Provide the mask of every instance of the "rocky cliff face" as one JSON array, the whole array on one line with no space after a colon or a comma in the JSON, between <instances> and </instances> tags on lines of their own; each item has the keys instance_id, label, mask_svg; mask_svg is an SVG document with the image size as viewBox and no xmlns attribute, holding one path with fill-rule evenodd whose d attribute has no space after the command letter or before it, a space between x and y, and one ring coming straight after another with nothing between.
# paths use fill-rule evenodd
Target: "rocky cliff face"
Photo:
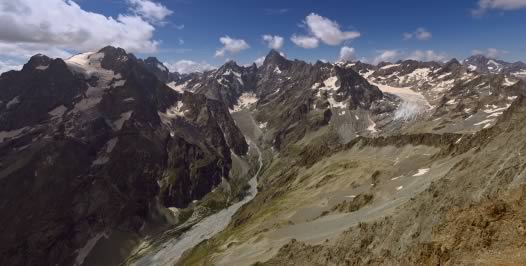
<instances>
[{"instance_id":1,"label":"rocky cliff face","mask_svg":"<svg viewBox=\"0 0 526 266\"><path fill-rule=\"evenodd\" d=\"M158 197L164 207L183 207L192 201L201 198L219 184L222 178L227 179L231 163L231 151L239 155L245 154L248 147L242 135L235 125L225 104L188 92L182 94L168 87L145 67L145 63L119 48L106 47L97 52L77 55L65 60L38 55L31 58L21 71L11 71L0 76L0 192L3 196L0 202L2 213L0 235L0 265L64 265L81 263L99 238L110 235L112 230L124 230L139 231L156 211L154 207Z\"/></svg>"},{"instance_id":2,"label":"rocky cliff face","mask_svg":"<svg viewBox=\"0 0 526 266\"><path fill-rule=\"evenodd\" d=\"M478 72L484 74L506 74L511 75L522 78L526 77L526 65L522 62L509 63L504 61L486 57L482 55L475 55L468 58L463 61L463 65L469 69L469 70Z\"/></svg>"},{"instance_id":3,"label":"rocky cliff face","mask_svg":"<svg viewBox=\"0 0 526 266\"><path fill-rule=\"evenodd\" d=\"M139 63L145 67L146 69L157 77L157 79L164 83L178 82L184 79L189 75L185 75L175 72L170 72L168 68L161 62L155 57L149 57L145 59L139 59Z\"/></svg>"}]
</instances>

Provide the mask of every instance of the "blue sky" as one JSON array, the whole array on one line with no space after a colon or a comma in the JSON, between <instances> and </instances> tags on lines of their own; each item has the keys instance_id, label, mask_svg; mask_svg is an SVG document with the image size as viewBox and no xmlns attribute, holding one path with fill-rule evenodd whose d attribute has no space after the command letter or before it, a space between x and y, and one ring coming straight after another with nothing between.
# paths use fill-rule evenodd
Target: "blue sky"
<instances>
[{"instance_id":1,"label":"blue sky","mask_svg":"<svg viewBox=\"0 0 526 266\"><path fill-rule=\"evenodd\" d=\"M199 64L218 66L231 58L242 64L247 64L265 55L269 49L268 44L261 37L266 34L283 37L283 44L277 47L289 57L312 61L319 59L334 61L339 59L342 47L352 48L346 57L376 62L382 59L393 60L405 58L445 60L454 57L462 59L475 53L482 53L510 61L526 61L526 0L427 0L378 1L294 0L241 1L231 0L177 0L173 1L149 0L81 0L74 2L83 13L79 15L74 10L68 20L49 21L52 29L58 23L67 24L76 19L82 20L86 12L99 14L108 20L115 19L122 15L142 20L142 24L124 23L114 30L126 33L113 38L140 57L154 56L169 64L174 64L181 60L190 60ZM0 50L0 61L19 62L33 50L46 52L54 46L59 47L49 54L61 56L86 50L111 39L77 42L75 38L64 40L57 38L50 41L45 38L31 40L32 44L41 41L43 45L29 48L28 44L22 45L27 39L23 36L15 38L0 30L0 49L3 41L10 48L17 45L29 51L25 53L4 53ZM94 35L104 31L106 21L100 24L95 22L85 25L80 21L72 26ZM20 22L31 16L14 8L7 9L4 0L0 0L0 19L6 15L20 16ZM73 5L61 0L20 0L20 7L24 4L35 12L34 2L48 2L50 8L54 6ZM302 48L290 41L293 35L306 37L317 42L316 48ZM223 46L219 38L229 36L234 43L232 49L227 48L222 56L214 56ZM50 13L47 17L34 18L34 25L55 15ZM38 9L40 13L47 13L45 4ZM59 29L50 34L60 33L71 29ZM33 25L17 25L27 30ZM142 8L145 3L154 8ZM63 12L67 13L70 8L66 6ZM107 32L108 37L117 33ZM331 35L335 26L337 32Z\"/></svg>"}]
</instances>

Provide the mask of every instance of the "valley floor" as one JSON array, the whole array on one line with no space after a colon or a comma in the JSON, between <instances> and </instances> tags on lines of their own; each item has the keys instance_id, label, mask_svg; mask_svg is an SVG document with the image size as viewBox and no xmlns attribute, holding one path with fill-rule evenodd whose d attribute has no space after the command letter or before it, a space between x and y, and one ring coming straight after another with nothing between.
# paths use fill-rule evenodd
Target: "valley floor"
<instances>
[{"instance_id":1,"label":"valley floor","mask_svg":"<svg viewBox=\"0 0 526 266\"><path fill-rule=\"evenodd\" d=\"M251 201L257 195L257 180L264 165L264 155L257 143L258 139L262 134L251 115L248 111L243 111L232 114L237 124L241 129L245 136L249 145L249 151L246 157L242 158L233 154L233 161L234 168L239 168L240 175L246 175L253 173L252 177L248 179L248 188L241 200L224 209L203 218L203 219L186 226L184 224L175 228L168 228L164 233L152 235L147 237L143 240L139 241L133 252L131 257L126 260L125 264L130 265L172 265L176 263L184 252L191 249L202 241L210 238L223 230L231 221L232 216L244 205ZM250 158L256 158L256 163L253 164L255 169L250 169L250 165L245 161Z\"/></svg>"}]
</instances>

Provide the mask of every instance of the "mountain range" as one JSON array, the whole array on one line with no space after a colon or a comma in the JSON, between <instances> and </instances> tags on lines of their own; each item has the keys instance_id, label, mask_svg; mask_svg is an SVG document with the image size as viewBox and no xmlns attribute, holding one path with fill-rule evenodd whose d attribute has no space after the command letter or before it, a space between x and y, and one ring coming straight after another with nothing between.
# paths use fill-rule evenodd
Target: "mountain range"
<instances>
[{"instance_id":1,"label":"mountain range","mask_svg":"<svg viewBox=\"0 0 526 266\"><path fill-rule=\"evenodd\" d=\"M140 59L122 49L108 46L96 52L79 54L63 60L35 54L20 71L10 71L0 75L0 188L1 200L0 265L213 265L258 265L469 264L526 263L521 254L526 215L522 206L525 195L523 159L526 79L526 63L510 63L477 55L463 61L427 62L408 60L370 64L358 61L333 63L292 60L272 49L261 65L241 66L230 60L216 70L187 74L172 73L157 58ZM222 229L202 239L192 231L211 217L231 211ZM252 201L243 201L254 187L249 180L258 180ZM183 250L172 242L187 243Z\"/></svg>"}]
</instances>

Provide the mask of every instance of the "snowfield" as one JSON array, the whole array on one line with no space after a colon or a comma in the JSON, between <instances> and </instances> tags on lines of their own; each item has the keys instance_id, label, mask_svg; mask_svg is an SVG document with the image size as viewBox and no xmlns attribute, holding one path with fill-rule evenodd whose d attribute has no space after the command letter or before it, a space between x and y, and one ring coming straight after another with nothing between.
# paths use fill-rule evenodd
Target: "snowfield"
<instances>
[{"instance_id":1,"label":"snowfield","mask_svg":"<svg viewBox=\"0 0 526 266\"><path fill-rule=\"evenodd\" d=\"M257 97L254 93L243 93L239 98L237 104L235 105L233 110L230 111L233 112L237 112L249 107L254 104L258 102L259 99Z\"/></svg>"},{"instance_id":2,"label":"snowfield","mask_svg":"<svg viewBox=\"0 0 526 266\"><path fill-rule=\"evenodd\" d=\"M403 102L395 112L395 119L410 120L427 111L432 108L429 103L422 94L414 91L407 87L394 87L381 84L374 83L370 81L371 84L377 86L381 91L385 93L389 93L397 96L401 98Z\"/></svg>"}]
</instances>

